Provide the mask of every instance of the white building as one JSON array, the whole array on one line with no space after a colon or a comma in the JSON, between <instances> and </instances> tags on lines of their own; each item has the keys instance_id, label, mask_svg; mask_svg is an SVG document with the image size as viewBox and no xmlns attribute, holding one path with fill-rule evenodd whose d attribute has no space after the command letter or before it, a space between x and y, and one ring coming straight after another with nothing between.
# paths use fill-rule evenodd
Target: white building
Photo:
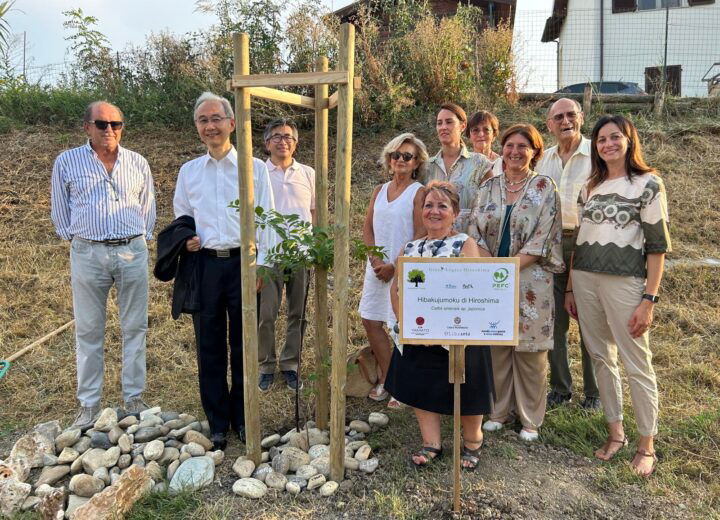
<instances>
[{"instance_id":1,"label":"white building","mask_svg":"<svg viewBox=\"0 0 720 520\"><path fill-rule=\"evenodd\" d=\"M672 94L686 96L708 96L708 83L701 80L711 68L710 77L720 73L720 4L714 0L554 0L553 15L546 21L542 42L557 41L557 80L561 87L578 83L606 81L622 81L638 83L640 87L652 94L660 77L666 52L667 78Z\"/></svg>"}]
</instances>

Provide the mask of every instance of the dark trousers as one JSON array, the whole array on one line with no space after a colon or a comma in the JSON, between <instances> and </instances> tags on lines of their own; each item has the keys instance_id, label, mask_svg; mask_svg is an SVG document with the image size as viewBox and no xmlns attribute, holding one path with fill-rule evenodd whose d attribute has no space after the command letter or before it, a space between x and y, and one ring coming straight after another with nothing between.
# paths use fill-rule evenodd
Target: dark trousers
<instances>
[{"instance_id":1,"label":"dark trousers","mask_svg":"<svg viewBox=\"0 0 720 520\"><path fill-rule=\"evenodd\" d=\"M200 311L193 314L197 353L199 382L201 402L209 422L211 433L224 433L231 427L237 431L244 423L243 359L240 257L220 258L198 253ZM228 343L230 347L231 386L227 385Z\"/></svg>"},{"instance_id":2,"label":"dark trousers","mask_svg":"<svg viewBox=\"0 0 720 520\"><path fill-rule=\"evenodd\" d=\"M554 348L548 353L550 368L550 389L562 395L570 395L572 391L572 378L569 365L568 350L568 332L570 317L564 308L565 294L568 278L568 270L566 272L554 275L555 320L554 325ZM584 393L586 397L599 397L599 392L591 360L584 343L581 338L580 345L582 364ZM569 271L572 248L572 237L563 235L563 254L565 263Z\"/></svg>"}]
</instances>

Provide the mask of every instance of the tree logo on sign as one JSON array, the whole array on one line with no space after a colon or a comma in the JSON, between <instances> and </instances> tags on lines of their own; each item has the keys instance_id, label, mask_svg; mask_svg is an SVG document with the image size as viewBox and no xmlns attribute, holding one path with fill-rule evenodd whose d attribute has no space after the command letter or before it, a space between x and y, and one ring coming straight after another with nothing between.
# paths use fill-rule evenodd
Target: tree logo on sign
<instances>
[{"instance_id":1,"label":"tree logo on sign","mask_svg":"<svg viewBox=\"0 0 720 520\"><path fill-rule=\"evenodd\" d=\"M408 274L408 282L416 284L415 285L417 288L419 284L425 282L425 274L422 270L418 269L412 269Z\"/></svg>"}]
</instances>

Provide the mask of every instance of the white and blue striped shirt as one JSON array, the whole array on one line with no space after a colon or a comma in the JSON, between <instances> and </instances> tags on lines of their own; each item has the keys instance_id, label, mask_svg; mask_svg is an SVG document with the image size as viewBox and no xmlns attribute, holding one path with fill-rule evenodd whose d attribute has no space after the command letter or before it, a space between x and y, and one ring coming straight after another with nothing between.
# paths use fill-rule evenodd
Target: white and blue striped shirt
<instances>
[{"instance_id":1,"label":"white and blue striped shirt","mask_svg":"<svg viewBox=\"0 0 720 520\"><path fill-rule=\"evenodd\" d=\"M118 158L110 174L88 142L86 145L68 150L58 156L53 167L51 186L51 217L60 238L70 240L74 235L89 240L108 240L140 235L151 238L156 216L154 187L150 168L146 160L139 154L118 146Z\"/></svg>"}]
</instances>

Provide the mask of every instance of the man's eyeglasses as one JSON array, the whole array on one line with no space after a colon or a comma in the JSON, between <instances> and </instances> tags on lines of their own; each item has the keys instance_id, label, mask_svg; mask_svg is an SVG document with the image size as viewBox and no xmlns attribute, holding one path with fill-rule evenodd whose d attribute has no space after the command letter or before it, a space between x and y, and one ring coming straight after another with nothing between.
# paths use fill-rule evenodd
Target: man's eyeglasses
<instances>
[{"instance_id":1,"label":"man's eyeglasses","mask_svg":"<svg viewBox=\"0 0 720 520\"><path fill-rule=\"evenodd\" d=\"M94 124L97 129L102 130L106 130L109 124L111 126L112 130L116 130L121 129L124 125L124 121L112 121L96 120L92 120L87 123Z\"/></svg>"},{"instance_id":2,"label":"man's eyeglasses","mask_svg":"<svg viewBox=\"0 0 720 520\"><path fill-rule=\"evenodd\" d=\"M269 140L276 144L282 142L280 141L284 141L289 144L296 140L294 136L290 134L274 134L270 136Z\"/></svg>"},{"instance_id":3,"label":"man's eyeglasses","mask_svg":"<svg viewBox=\"0 0 720 520\"><path fill-rule=\"evenodd\" d=\"M393 160L399 160L402 156L402 159L406 162L408 162L414 158L416 156L413 154L408 152L404 152L394 151L389 154L390 158Z\"/></svg>"},{"instance_id":4,"label":"man's eyeglasses","mask_svg":"<svg viewBox=\"0 0 720 520\"><path fill-rule=\"evenodd\" d=\"M554 121L559 123L563 121L564 118L567 118L571 122L576 120L578 116L578 112L567 112L565 113L560 113L553 116L551 117Z\"/></svg>"},{"instance_id":5,"label":"man's eyeglasses","mask_svg":"<svg viewBox=\"0 0 720 520\"><path fill-rule=\"evenodd\" d=\"M202 126L206 126L210 123L216 125L223 121L223 120L230 119L230 117L213 116L209 118L205 117L201 117L195 120L196 123Z\"/></svg>"}]
</instances>

